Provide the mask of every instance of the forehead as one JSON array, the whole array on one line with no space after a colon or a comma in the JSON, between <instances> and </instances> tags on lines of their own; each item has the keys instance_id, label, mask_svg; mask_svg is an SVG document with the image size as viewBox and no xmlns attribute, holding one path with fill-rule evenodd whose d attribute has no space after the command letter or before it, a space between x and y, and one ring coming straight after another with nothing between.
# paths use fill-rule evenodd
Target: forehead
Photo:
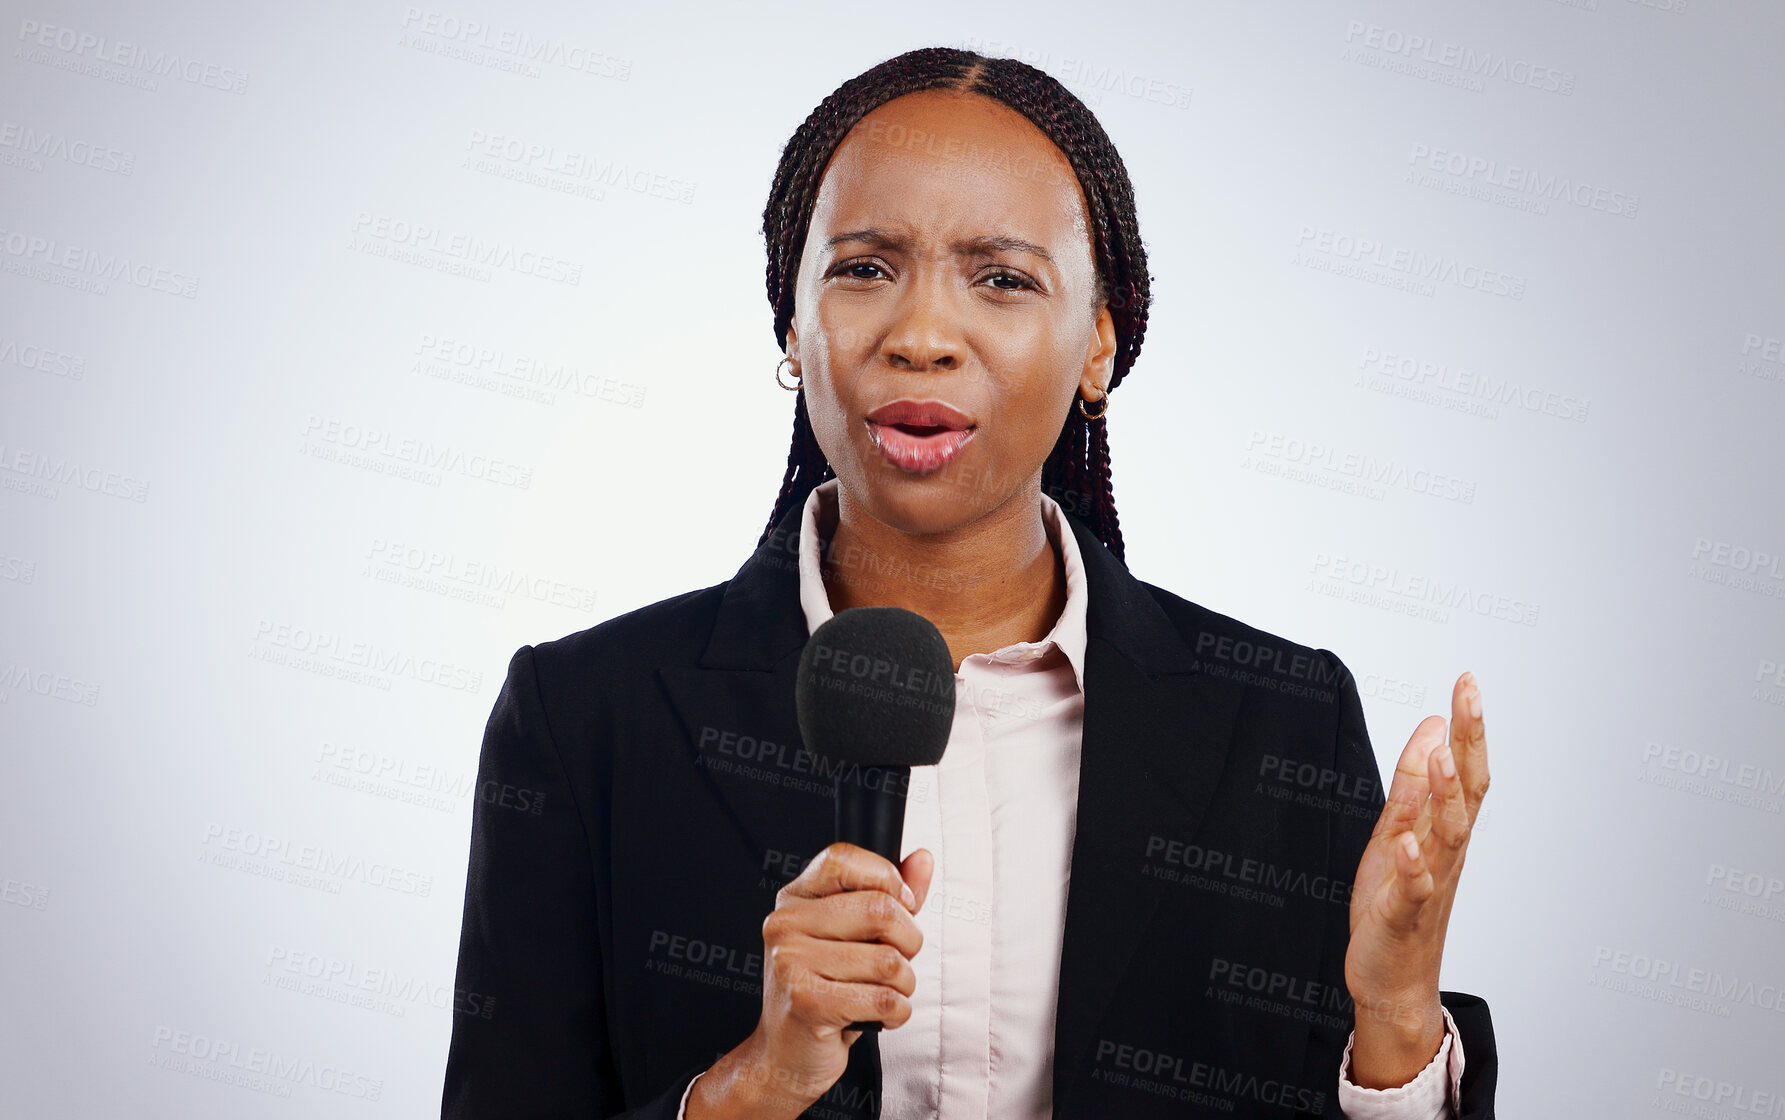
<instances>
[{"instance_id":1,"label":"forehead","mask_svg":"<svg viewBox=\"0 0 1785 1120\"><path fill-rule=\"evenodd\" d=\"M814 231L899 224L921 232L983 232L1027 237L1052 245L1058 258L1072 240L1082 239L1089 253L1087 213L1079 183L1063 153L1034 124L1009 107L983 95L929 89L894 99L876 108L855 125L838 146L824 172L812 217Z\"/></svg>"}]
</instances>

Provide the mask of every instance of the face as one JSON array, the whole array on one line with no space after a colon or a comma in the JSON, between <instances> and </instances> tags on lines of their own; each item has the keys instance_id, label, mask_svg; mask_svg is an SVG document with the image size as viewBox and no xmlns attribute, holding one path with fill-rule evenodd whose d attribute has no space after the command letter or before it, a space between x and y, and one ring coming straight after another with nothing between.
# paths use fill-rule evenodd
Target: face
<instances>
[{"instance_id":1,"label":"face","mask_svg":"<svg viewBox=\"0 0 1785 1120\"><path fill-rule=\"evenodd\" d=\"M1066 157L1027 119L994 99L951 91L923 91L888 101L858 123L839 145L823 175L797 277L788 352L801 375L814 434L838 477L844 500L886 525L914 534L943 533L979 520L1018 496L1038 493L1040 471L1078 395L1095 403L1110 379L1116 342L1111 314L1100 303L1084 197Z\"/></svg>"}]
</instances>

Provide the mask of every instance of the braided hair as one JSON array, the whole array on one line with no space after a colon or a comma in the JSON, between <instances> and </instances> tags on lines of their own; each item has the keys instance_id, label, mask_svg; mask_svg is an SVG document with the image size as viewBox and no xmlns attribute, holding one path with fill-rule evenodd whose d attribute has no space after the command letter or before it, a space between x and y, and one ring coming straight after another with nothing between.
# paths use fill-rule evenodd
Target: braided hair
<instances>
[{"instance_id":1,"label":"braided hair","mask_svg":"<svg viewBox=\"0 0 1785 1120\"><path fill-rule=\"evenodd\" d=\"M766 283L778 346L785 351L787 330L793 318L796 276L825 166L850 129L879 105L909 93L936 88L977 93L1004 103L1036 125L1063 153L1073 169L1087 204L1101 304L1110 310L1118 342L1109 391L1119 385L1141 348L1150 300L1150 279L1139 233L1132 188L1124 164L1102 126L1084 104L1051 75L1015 59L987 57L969 50L930 46L906 52L851 78L826 97L797 129L782 152L762 219L767 251ZM1068 512L1082 516L1113 556L1126 565L1113 493L1106 424L1072 407L1042 470L1042 489ZM835 475L813 433L803 390L797 395L791 444L781 491L757 545L766 540L789 509L803 505L813 488Z\"/></svg>"}]
</instances>

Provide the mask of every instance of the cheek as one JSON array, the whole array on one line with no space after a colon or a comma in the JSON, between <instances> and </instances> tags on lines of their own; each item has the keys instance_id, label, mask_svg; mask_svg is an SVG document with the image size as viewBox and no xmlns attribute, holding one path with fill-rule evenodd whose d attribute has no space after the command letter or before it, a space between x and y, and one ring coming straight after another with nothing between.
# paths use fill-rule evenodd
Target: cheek
<instances>
[{"instance_id":1,"label":"cheek","mask_svg":"<svg viewBox=\"0 0 1785 1120\"><path fill-rule=\"evenodd\" d=\"M834 470L838 463L849 463L857 457L843 402L848 396L851 387L846 383L839 386L831 374L828 363L820 359L816 368L808 366L803 372L805 403L809 421L815 438Z\"/></svg>"},{"instance_id":2,"label":"cheek","mask_svg":"<svg viewBox=\"0 0 1785 1120\"><path fill-rule=\"evenodd\" d=\"M815 377L809 373L804 379L808 418L814 434L830 458L838 450L837 445L844 424L841 407L836 398L833 387L827 378Z\"/></svg>"},{"instance_id":3,"label":"cheek","mask_svg":"<svg viewBox=\"0 0 1785 1120\"><path fill-rule=\"evenodd\" d=\"M1045 439L1044 458L1065 419L1083 371L1083 363L1072 358L1072 343L1051 336L1035 339L1036 344L1013 352L998 368L1007 371L1007 380L995 386L1002 411L1013 420L1008 427L1021 428L1029 439Z\"/></svg>"},{"instance_id":4,"label":"cheek","mask_svg":"<svg viewBox=\"0 0 1785 1120\"><path fill-rule=\"evenodd\" d=\"M997 414L1001 419L995 426L996 437L987 448L998 465L999 472L1013 477L1025 477L1043 464L1053 449L1066 418L1065 408L1071 404L1063 395L1064 389L1050 378L1037 379L1001 388L997 397Z\"/></svg>"}]
</instances>

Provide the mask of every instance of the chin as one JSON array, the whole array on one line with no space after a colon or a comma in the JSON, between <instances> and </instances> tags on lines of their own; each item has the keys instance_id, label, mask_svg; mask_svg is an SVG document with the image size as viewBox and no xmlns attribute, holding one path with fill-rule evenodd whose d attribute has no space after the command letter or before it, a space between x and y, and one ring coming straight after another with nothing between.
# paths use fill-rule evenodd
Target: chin
<instances>
[{"instance_id":1,"label":"chin","mask_svg":"<svg viewBox=\"0 0 1785 1120\"><path fill-rule=\"evenodd\" d=\"M979 489L959 483L951 471L925 475L898 473L895 467L892 477L875 478L864 491L855 488L850 491L871 516L889 527L911 535L931 535L952 531L975 520L985 512L974 499L984 496Z\"/></svg>"}]
</instances>

